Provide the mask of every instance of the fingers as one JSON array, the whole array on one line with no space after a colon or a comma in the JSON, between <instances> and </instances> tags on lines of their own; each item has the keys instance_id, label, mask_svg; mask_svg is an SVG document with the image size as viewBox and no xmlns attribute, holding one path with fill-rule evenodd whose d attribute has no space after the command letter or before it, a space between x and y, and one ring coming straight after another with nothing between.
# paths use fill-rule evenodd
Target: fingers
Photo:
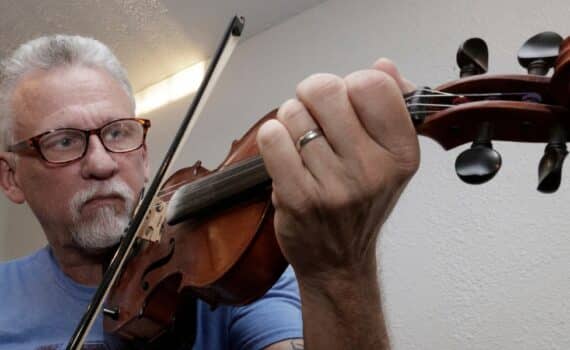
<instances>
[{"instance_id":1,"label":"fingers","mask_svg":"<svg viewBox=\"0 0 570 350\"><path fill-rule=\"evenodd\" d=\"M337 161L335 154L328 142L325 135L313 139L299 149L294 151L300 153L304 164L316 180L321 182L323 174L326 174ZM309 131L320 127L301 102L295 99L292 99L285 102L280 108L277 114L277 118L287 129L293 142L297 146L298 140L304 136Z\"/></svg>"},{"instance_id":2,"label":"fingers","mask_svg":"<svg viewBox=\"0 0 570 350\"><path fill-rule=\"evenodd\" d=\"M419 161L418 141L416 133L404 103L400 84L405 87L406 83L401 79L399 84L391 75L379 70L363 70L348 75L345 79L350 100L361 122L374 141L392 154L401 166L415 170ZM399 76L396 71L392 70L392 74Z\"/></svg>"},{"instance_id":3,"label":"fingers","mask_svg":"<svg viewBox=\"0 0 570 350\"><path fill-rule=\"evenodd\" d=\"M386 59L380 59L374 65L374 69L355 72L343 79L329 74L316 74L304 80L297 87L297 99L290 100L283 104L276 115L279 122L273 121L262 127L258 134L258 141L268 169L273 178L280 175L284 190L298 190L302 183L309 177L313 183L328 184L330 174L341 168L347 159L362 160L362 156L378 150L386 152L402 167L415 171L419 162L418 142L415 130L404 103L402 93L415 87L401 76L393 63ZM297 141L310 130L321 127L324 137L317 137L298 150L296 146Z\"/></svg>"},{"instance_id":4,"label":"fingers","mask_svg":"<svg viewBox=\"0 0 570 350\"><path fill-rule=\"evenodd\" d=\"M267 170L273 181L273 187L281 193L287 193L289 197L299 193L303 193L302 189L313 183L312 177L305 167L301 158L295 147L294 143L290 136L288 131L282 123L277 120L269 120L262 125L259 130L257 136L257 142Z\"/></svg>"},{"instance_id":5,"label":"fingers","mask_svg":"<svg viewBox=\"0 0 570 350\"><path fill-rule=\"evenodd\" d=\"M373 68L377 70L381 71L391 76L395 81L398 85L403 94L408 93L413 91L418 87L414 84L408 80L401 76L395 64L390 60L386 58L380 58L373 64Z\"/></svg>"},{"instance_id":6,"label":"fingers","mask_svg":"<svg viewBox=\"0 0 570 350\"><path fill-rule=\"evenodd\" d=\"M403 78L389 60L379 60L372 69L359 71L342 78L327 74L312 75L297 86L297 98L283 104L277 114L277 119L269 120L260 127L257 136L258 145L268 171L273 180L272 200L275 205L275 230L279 245L300 278L321 278L330 272L361 271L361 266L372 266L379 226L384 222L419 162L418 142L414 127L404 104L403 93L413 89L413 85ZM317 137L298 150L295 143L308 131L320 127L325 137Z\"/></svg>"},{"instance_id":7,"label":"fingers","mask_svg":"<svg viewBox=\"0 0 570 350\"><path fill-rule=\"evenodd\" d=\"M348 97L346 84L342 78L329 74L315 74L301 82L297 87L297 95L298 99L306 108L308 112L322 129L332 149L341 157L348 157L358 151L366 137L366 133L359 121Z\"/></svg>"}]
</instances>

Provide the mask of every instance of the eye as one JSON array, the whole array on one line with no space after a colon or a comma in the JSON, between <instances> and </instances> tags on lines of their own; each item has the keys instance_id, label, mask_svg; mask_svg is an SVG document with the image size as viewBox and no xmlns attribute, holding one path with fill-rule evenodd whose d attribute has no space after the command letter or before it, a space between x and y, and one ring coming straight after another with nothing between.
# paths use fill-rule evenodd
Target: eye
<instances>
[{"instance_id":1,"label":"eye","mask_svg":"<svg viewBox=\"0 0 570 350\"><path fill-rule=\"evenodd\" d=\"M116 129L112 129L109 133L109 136L112 138L116 138L114 139L124 136L125 133L124 130L117 128Z\"/></svg>"},{"instance_id":2,"label":"eye","mask_svg":"<svg viewBox=\"0 0 570 350\"><path fill-rule=\"evenodd\" d=\"M118 125L106 130L105 131L104 138L108 141L115 141L120 140L126 138L128 138L130 133L128 129L121 126L122 125Z\"/></svg>"},{"instance_id":3,"label":"eye","mask_svg":"<svg viewBox=\"0 0 570 350\"><path fill-rule=\"evenodd\" d=\"M136 129L137 124L133 123L130 121L121 121L111 124L103 130L103 136L106 141L116 141L121 140L128 139L132 137L135 129Z\"/></svg>"},{"instance_id":4,"label":"eye","mask_svg":"<svg viewBox=\"0 0 570 350\"><path fill-rule=\"evenodd\" d=\"M59 140L58 141L58 146L63 147L69 147L73 142L74 141L70 138L68 137L64 137Z\"/></svg>"},{"instance_id":5,"label":"eye","mask_svg":"<svg viewBox=\"0 0 570 350\"><path fill-rule=\"evenodd\" d=\"M57 132L47 135L40 140L40 145L44 150L63 151L71 149L75 149L83 146L83 139L82 135L73 132L65 131Z\"/></svg>"}]
</instances>

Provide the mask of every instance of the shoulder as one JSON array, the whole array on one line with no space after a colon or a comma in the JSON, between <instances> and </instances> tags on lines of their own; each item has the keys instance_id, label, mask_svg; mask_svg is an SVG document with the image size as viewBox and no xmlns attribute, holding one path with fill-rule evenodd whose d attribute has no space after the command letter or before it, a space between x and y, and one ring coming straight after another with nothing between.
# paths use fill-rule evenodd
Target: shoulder
<instances>
[{"instance_id":1,"label":"shoulder","mask_svg":"<svg viewBox=\"0 0 570 350\"><path fill-rule=\"evenodd\" d=\"M209 344L203 347L197 346L196 349L219 348L257 348L261 349L283 340L302 337L302 330L301 307L297 283L293 270L289 267L263 297L250 304L242 306L220 306L213 310L204 302L198 301L197 337L196 344Z\"/></svg>"},{"instance_id":2,"label":"shoulder","mask_svg":"<svg viewBox=\"0 0 570 350\"><path fill-rule=\"evenodd\" d=\"M0 300L2 300L4 306L0 315L0 328L5 330L7 326L11 326L16 319L21 318L22 311L24 306L31 305L35 299L30 299L30 296L37 295L38 291L43 291L43 289L38 287L39 281L46 276L46 264L48 260L44 255L49 253L42 249L28 256L5 262L0 263Z\"/></svg>"},{"instance_id":3,"label":"shoulder","mask_svg":"<svg viewBox=\"0 0 570 350\"><path fill-rule=\"evenodd\" d=\"M49 259L49 252L47 246L27 256L3 262L0 262L0 280L4 282L8 279L15 277L20 274L27 271L32 270L35 268L45 266Z\"/></svg>"},{"instance_id":4,"label":"shoulder","mask_svg":"<svg viewBox=\"0 0 570 350\"><path fill-rule=\"evenodd\" d=\"M0 263L0 282L0 299L5 301L31 290L36 290L42 281L52 275L53 267L50 258L49 248L43 248L27 256L9 261Z\"/></svg>"},{"instance_id":5,"label":"shoulder","mask_svg":"<svg viewBox=\"0 0 570 350\"><path fill-rule=\"evenodd\" d=\"M233 311L238 314L250 312L261 307L266 312L272 309L282 311L295 311L300 310L300 301L298 285L293 271L291 267L288 267L279 279L265 294L265 295L253 303L240 307L233 308Z\"/></svg>"},{"instance_id":6,"label":"shoulder","mask_svg":"<svg viewBox=\"0 0 570 350\"><path fill-rule=\"evenodd\" d=\"M260 299L248 305L232 308L232 314L230 326L230 344L237 344L236 348L263 348L286 339L300 338L303 336L302 329L301 303L296 278L290 266L270 290Z\"/></svg>"},{"instance_id":7,"label":"shoulder","mask_svg":"<svg viewBox=\"0 0 570 350\"><path fill-rule=\"evenodd\" d=\"M279 279L272 288L273 289L291 289L297 291L298 291L298 287L296 278L293 270L291 266L288 266L287 268Z\"/></svg>"}]
</instances>

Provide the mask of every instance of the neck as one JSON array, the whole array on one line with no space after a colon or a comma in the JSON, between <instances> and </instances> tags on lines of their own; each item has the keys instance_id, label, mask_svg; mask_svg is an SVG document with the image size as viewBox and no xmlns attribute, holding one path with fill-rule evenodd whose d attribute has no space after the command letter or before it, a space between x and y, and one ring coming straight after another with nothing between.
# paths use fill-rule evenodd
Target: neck
<instances>
[{"instance_id":1,"label":"neck","mask_svg":"<svg viewBox=\"0 0 570 350\"><path fill-rule=\"evenodd\" d=\"M93 253L87 253L83 250L77 247L63 246L59 246L50 242L51 249L60 268L67 276L77 283L88 286L97 286L101 282L105 267L109 254L112 253L112 249L101 252Z\"/></svg>"}]
</instances>

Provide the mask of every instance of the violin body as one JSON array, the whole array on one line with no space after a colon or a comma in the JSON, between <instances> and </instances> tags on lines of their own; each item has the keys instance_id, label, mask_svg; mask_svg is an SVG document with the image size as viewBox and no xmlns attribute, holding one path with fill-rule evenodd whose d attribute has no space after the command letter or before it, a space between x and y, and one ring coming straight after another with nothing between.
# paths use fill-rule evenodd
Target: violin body
<instances>
[{"instance_id":1,"label":"violin body","mask_svg":"<svg viewBox=\"0 0 570 350\"><path fill-rule=\"evenodd\" d=\"M151 340L163 333L171 324L182 297L199 297L214 307L219 304L243 305L260 297L278 280L287 265L276 240L273 225L273 208L271 204L271 186L263 186L231 200L198 215L174 225L164 224L160 242L138 241L125 269L116 283L107 301L109 307L118 306L119 317L115 319L107 317L104 321L105 329L129 339L133 338ZM208 176L242 160L258 154L255 138L257 130L266 119L275 116L273 111L249 130L243 138L233 143L229 155L216 170L210 171L202 167L199 162L190 167L179 170L168 179L163 187L175 189L179 186ZM164 197L165 202L171 198L170 194Z\"/></svg>"}]
</instances>

